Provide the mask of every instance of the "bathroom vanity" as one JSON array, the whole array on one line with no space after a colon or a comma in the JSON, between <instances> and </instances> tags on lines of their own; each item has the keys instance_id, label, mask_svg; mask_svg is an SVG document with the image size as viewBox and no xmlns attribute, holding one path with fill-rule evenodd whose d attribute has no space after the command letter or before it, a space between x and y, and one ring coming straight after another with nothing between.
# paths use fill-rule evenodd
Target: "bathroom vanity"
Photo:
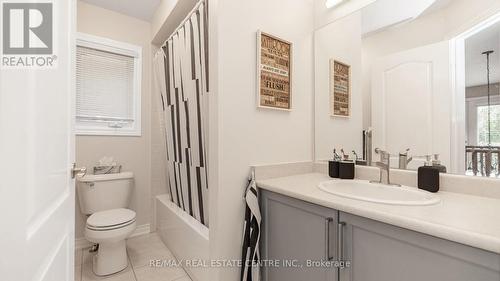
<instances>
[{"instance_id":1,"label":"bathroom vanity","mask_svg":"<svg viewBox=\"0 0 500 281\"><path fill-rule=\"evenodd\" d=\"M270 281L283 280L292 281L315 280L398 281L429 280L452 281L500 281L500 200L455 193L439 192L440 202L433 205L419 206L390 205L356 200L330 194L318 188L319 184L331 179L322 173L309 173L257 181L261 193L261 206L263 219L261 252L263 260L276 260L280 266L267 266L263 268L263 280ZM346 261L345 268L335 266L338 261ZM323 261L332 261L328 265Z\"/></svg>"},{"instance_id":2,"label":"bathroom vanity","mask_svg":"<svg viewBox=\"0 0 500 281\"><path fill-rule=\"evenodd\" d=\"M430 12L416 13L411 17L380 21L371 31L366 26L376 21L379 11L388 9L381 0L377 3L321 26L314 31L314 110L313 163L294 163L254 167L258 187L261 191L262 229L261 252L263 260L274 262L263 267L263 280L270 281L338 280L346 281L500 281L500 134L496 133L499 115L496 110L500 109L500 86L492 86L490 69L498 72L498 64L489 65L492 47L485 42L491 34L498 34L500 29L500 14L474 23L456 11L469 12L464 5L477 6L468 1L452 1ZM328 175L340 178L341 163L360 163L368 167L355 167L355 180L332 183ZM408 186L400 189L390 189L391 183ZM422 193L416 186L438 193ZM430 26L438 26L442 28L429 31ZM327 169L328 160L332 163L332 169ZM495 43L494 54L500 53ZM417 5L423 1L407 1ZM375 180L380 184L369 184Z\"/></svg>"}]
</instances>

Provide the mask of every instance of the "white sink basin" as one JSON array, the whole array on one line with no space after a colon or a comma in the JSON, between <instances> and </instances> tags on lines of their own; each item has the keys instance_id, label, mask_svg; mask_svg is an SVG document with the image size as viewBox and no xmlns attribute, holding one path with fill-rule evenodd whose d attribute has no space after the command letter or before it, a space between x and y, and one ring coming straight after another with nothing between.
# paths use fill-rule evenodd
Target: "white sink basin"
<instances>
[{"instance_id":1,"label":"white sink basin","mask_svg":"<svg viewBox=\"0 0 500 281\"><path fill-rule=\"evenodd\" d=\"M394 205L420 206L436 204L440 202L440 197L435 194L413 187L403 186L402 187L385 185L376 183L371 183L367 181L357 180L333 180L318 184L320 189L328 193L347 198L371 202Z\"/></svg>"}]
</instances>

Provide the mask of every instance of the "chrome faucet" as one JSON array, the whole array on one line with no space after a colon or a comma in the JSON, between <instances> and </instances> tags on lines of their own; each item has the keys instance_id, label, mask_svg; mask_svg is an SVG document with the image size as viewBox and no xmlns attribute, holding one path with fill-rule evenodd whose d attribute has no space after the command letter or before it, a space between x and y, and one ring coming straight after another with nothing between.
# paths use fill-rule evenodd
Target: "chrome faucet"
<instances>
[{"instance_id":1,"label":"chrome faucet","mask_svg":"<svg viewBox=\"0 0 500 281\"><path fill-rule=\"evenodd\" d=\"M408 167L408 165L413 159L413 157L409 157L409 153L410 149L409 148L404 151L405 152L400 152L399 155L399 169L404 169L405 171Z\"/></svg>"},{"instance_id":2,"label":"chrome faucet","mask_svg":"<svg viewBox=\"0 0 500 281\"><path fill-rule=\"evenodd\" d=\"M376 148L374 152L380 155L380 161L375 163L378 168L380 169L379 181L370 181L373 183L379 183L388 185L401 186L397 184L392 184L390 180L390 153L379 148ZM383 175L384 171L386 174L386 180L387 181L383 182Z\"/></svg>"},{"instance_id":3,"label":"chrome faucet","mask_svg":"<svg viewBox=\"0 0 500 281\"><path fill-rule=\"evenodd\" d=\"M372 128L368 128L367 130L363 131L363 157L366 161L366 165L369 166L373 165L372 164L372 138L373 132Z\"/></svg>"}]
</instances>

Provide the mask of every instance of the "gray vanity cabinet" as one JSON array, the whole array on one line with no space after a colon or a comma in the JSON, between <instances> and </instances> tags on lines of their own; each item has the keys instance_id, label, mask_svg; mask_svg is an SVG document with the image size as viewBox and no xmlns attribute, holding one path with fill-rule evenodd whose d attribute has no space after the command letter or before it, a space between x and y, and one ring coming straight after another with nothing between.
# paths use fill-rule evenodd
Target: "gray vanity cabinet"
<instances>
[{"instance_id":1,"label":"gray vanity cabinet","mask_svg":"<svg viewBox=\"0 0 500 281\"><path fill-rule=\"evenodd\" d=\"M340 212L339 221L346 224L343 230L344 260L351 260L351 267L340 270L340 281L420 281L426 280L447 281L500 281L500 255L416 232L378 222L357 216Z\"/></svg>"},{"instance_id":2,"label":"gray vanity cabinet","mask_svg":"<svg viewBox=\"0 0 500 281\"><path fill-rule=\"evenodd\" d=\"M261 191L261 206L263 219L261 252L263 260L297 260L303 264L307 260L340 260L350 262L350 266L339 270L333 267L296 268L292 266L268 266L263 268L262 275L264 281L405 281L500 281L500 255L421 233L323 207L267 191Z\"/></svg>"},{"instance_id":3,"label":"gray vanity cabinet","mask_svg":"<svg viewBox=\"0 0 500 281\"><path fill-rule=\"evenodd\" d=\"M337 221L338 215L337 211L315 205L267 191L261 191L261 210L263 219L261 252L263 260L275 260L281 264L263 266L262 273L263 281L338 281L338 274L336 268L327 266L321 266L307 267L307 261L336 260L337 256L336 246L337 242Z\"/></svg>"}]
</instances>

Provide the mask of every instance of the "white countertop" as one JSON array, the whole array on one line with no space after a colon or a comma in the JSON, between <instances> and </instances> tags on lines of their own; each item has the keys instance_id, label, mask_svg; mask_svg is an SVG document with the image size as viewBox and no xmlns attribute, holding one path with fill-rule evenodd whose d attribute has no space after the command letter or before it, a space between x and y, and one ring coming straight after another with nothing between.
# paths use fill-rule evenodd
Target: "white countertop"
<instances>
[{"instance_id":1,"label":"white countertop","mask_svg":"<svg viewBox=\"0 0 500 281\"><path fill-rule=\"evenodd\" d=\"M326 193L318 188L318 184L325 181L332 180L327 175L318 173L303 174L263 180L258 180L257 184L259 188L267 190L312 203L400 227L489 251L500 254L500 200L458 193L444 192L436 193L441 197L441 201L438 205L424 206L408 206L388 205L355 200Z\"/></svg>"}]
</instances>

